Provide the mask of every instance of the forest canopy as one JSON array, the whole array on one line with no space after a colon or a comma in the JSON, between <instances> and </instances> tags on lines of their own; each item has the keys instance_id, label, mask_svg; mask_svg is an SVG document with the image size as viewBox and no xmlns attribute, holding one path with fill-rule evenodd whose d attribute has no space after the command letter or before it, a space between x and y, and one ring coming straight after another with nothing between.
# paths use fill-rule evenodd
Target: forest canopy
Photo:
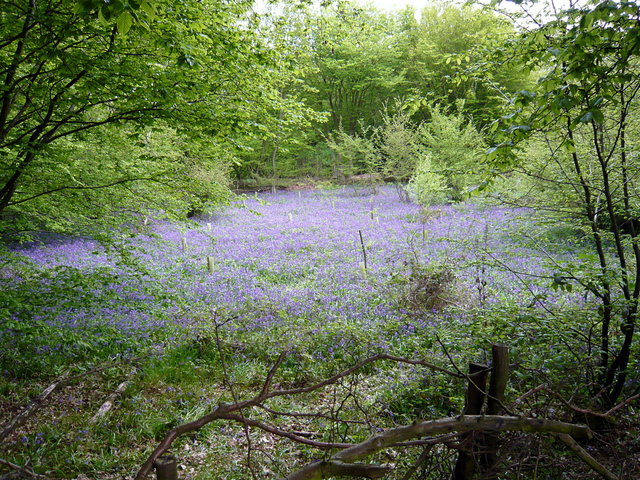
<instances>
[{"instance_id":1,"label":"forest canopy","mask_svg":"<svg viewBox=\"0 0 640 480\"><path fill-rule=\"evenodd\" d=\"M2 76L0 127L0 212L3 232L24 235L43 230L64 231L105 223L119 225L129 216L159 215L181 218L228 200L233 182L279 185L283 178L304 177L342 179L349 175L375 171L394 177L392 161L384 158L384 129L395 115L404 115L410 129L427 122L435 112L462 116L460 128L484 129L497 117L507 92L516 92L532 80L516 66L492 60L488 52L515 33L510 21L495 13L475 7L433 4L419 13L412 9L389 13L347 2L329 3L324 7L295 3L270 3L255 11L251 2L173 2L112 3L41 0L0 4ZM370 156L348 152L347 137L369 144ZM434 159L442 171L456 167ZM410 171L397 178L407 181Z\"/></svg>"}]
</instances>

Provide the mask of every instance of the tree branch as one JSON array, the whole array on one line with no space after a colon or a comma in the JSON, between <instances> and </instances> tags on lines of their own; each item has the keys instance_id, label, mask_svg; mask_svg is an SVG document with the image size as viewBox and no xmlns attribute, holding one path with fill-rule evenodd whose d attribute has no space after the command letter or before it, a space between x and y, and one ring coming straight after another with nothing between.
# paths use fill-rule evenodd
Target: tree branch
<instances>
[{"instance_id":1,"label":"tree branch","mask_svg":"<svg viewBox=\"0 0 640 480\"><path fill-rule=\"evenodd\" d=\"M580 448L572 437L591 438L591 431L585 426L543 419L520 417L511 417L491 415L471 415L465 416L445 418L432 421L417 422L411 425L390 429L371 437L363 442L345 449L335 454L324 462L315 462L304 467L288 476L285 480L314 480L324 478L323 466L335 461L347 463L366 457L400 442L422 437L428 434L439 434L456 432L481 431L518 431L536 433L550 433L563 435ZM432 439L436 442L450 437L446 436L441 439ZM361 473L357 473L351 476L361 475L365 476ZM339 473L346 476L350 474L344 473ZM351 464L359 466L362 464Z\"/></svg>"},{"instance_id":2,"label":"tree branch","mask_svg":"<svg viewBox=\"0 0 640 480\"><path fill-rule=\"evenodd\" d=\"M563 442L582 460L593 470L598 473L607 480L618 480L617 476L610 472L598 462L584 449L569 435L562 433L554 435Z\"/></svg>"},{"instance_id":3,"label":"tree branch","mask_svg":"<svg viewBox=\"0 0 640 480\"><path fill-rule=\"evenodd\" d=\"M239 416L232 415L233 413L249 407L259 406L265 401L272 398L308 393L336 383L343 378L352 374L367 365L380 360L388 360L400 363L405 363L424 366L450 375L459 378L464 376L446 369L424 361L407 359L386 354L380 354L367 358L329 378L309 386L285 390L268 391L276 371L286 357L281 354L275 364L270 368L260 393L251 399L242 401L237 401L231 404L220 404L210 413L191 422L180 425L169 431L138 471L134 480L144 480L152 470L154 461L165 452L179 436L197 430L218 419L230 418L236 420ZM304 443L308 441L300 437Z\"/></svg>"}]
</instances>

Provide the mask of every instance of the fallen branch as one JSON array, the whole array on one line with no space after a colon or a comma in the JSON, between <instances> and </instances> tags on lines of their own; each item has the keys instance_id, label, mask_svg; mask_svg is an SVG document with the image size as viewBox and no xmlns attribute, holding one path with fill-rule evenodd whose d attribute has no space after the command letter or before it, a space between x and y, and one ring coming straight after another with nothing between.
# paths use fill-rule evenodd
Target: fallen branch
<instances>
[{"instance_id":1,"label":"fallen branch","mask_svg":"<svg viewBox=\"0 0 640 480\"><path fill-rule=\"evenodd\" d=\"M12 418L2 429L0 433L0 442L2 442L17 428L23 424L38 410L44 405L47 400L55 391L64 386L69 382L69 377L63 376L48 387L32 401L19 413Z\"/></svg>"},{"instance_id":2,"label":"fallen branch","mask_svg":"<svg viewBox=\"0 0 640 480\"><path fill-rule=\"evenodd\" d=\"M610 472L602 465L598 462L569 435L561 433L555 436L562 441L582 460L593 470L607 480L619 480L614 474Z\"/></svg>"},{"instance_id":3,"label":"fallen branch","mask_svg":"<svg viewBox=\"0 0 640 480\"><path fill-rule=\"evenodd\" d=\"M36 478L45 479L48 478L44 475L38 474L27 468L18 465L3 459L0 459L0 464L7 466L19 472L30 476Z\"/></svg>"},{"instance_id":4,"label":"fallen branch","mask_svg":"<svg viewBox=\"0 0 640 480\"><path fill-rule=\"evenodd\" d=\"M591 438L592 434L589 428L585 426L550 420L534 418L501 416L493 415L466 415L462 416L446 418L430 421L417 422L411 425L390 429L371 437L363 442L344 449L330 457L326 462L338 461L348 463L362 459L395 444L428 435L447 434L455 432L459 433L473 431L518 431L534 433L557 433L580 438ZM313 468L315 464L310 464L288 476L285 480L315 480L323 477L318 475L319 467Z\"/></svg>"},{"instance_id":5,"label":"fallen branch","mask_svg":"<svg viewBox=\"0 0 640 480\"><path fill-rule=\"evenodd\" d=\"M25 423L35 412L39 410L54 393L61 388L85 376L102 371L125 362L135 362L140 358L134 358L117 362L113 364L104 365L92 369L77 375L69 376L65 374L48 387L21 411L2 427L0 434L0 443L4 441L14 430Z\"/></svg>"},{"instance_id":6,"label":"fallen branch","mask_svg":"<svg viewBox=\"0 0 640 480\"><path fill-rule=\"evenodd\" d=\"M464 415L459 417L441 418L443 419L415 423L407 426L390 429L369 438L363 442L344 449L329 458L323 463L329 463L333 461L348 463L358 460L390 447L401 442L430 435L444 434L455 432L459 433L473 431L488 431L492 432L513 431L536 433L551 433L564 435L576 443L571 436L575 436L579 438L591 438L591 430L586 426L537 418L515 417L508 417L496 415ZM313 463L289 475L285 480L314 480L324 478L322 468ZM452 438L448 435L438 438L431 439L433 443L440 443ZM350 476L364 476L361 472ZM341 475L349 476L345 472Z\"/></svg>"},{"instance_id":7,"label":"fallen branch","mask_svg":"<svg viewBox=\"0 0 640 480\"><path fill-rule=\"evenodd\" d=\"M367 358L348 368L326 379L309 386L290 389L270 391L275 373L284 360L287 352L282 352L269 371L259 394L249 400L239 401L229 404L219 404L212 412L191 422L177 426L168 432L138 471L134 480L144 480L152 470L154 461L167 451L175 440L182 435L199 429L216 420L228 418L235 420L244 416L233 415L237 412L250 407L260 407L266 400L277 397L297 395L312 392L337 383L343 378L352 374L369 364L383 360L422 366L459 378L464 378L465 376L425 361L408 359L385 354L380 354ZM308 440L300 437L301 444Z\"/></svg>"},{"instance_id":8,"label":"fallen branch","mask_svg":"<svg viewBox=\"0 0 640 480\"><path fill-rule=\"evenodd\" d=\"M118 385L115 391L110 394L95 414L90 420L89 424L95 424L110 411L113 405L116 400L124 391L131 381L127 380ZM133 372L128 376L131 376L135 373Z\"/></svg>"},{"instance_id":9,"label":"fallen branch","mask_svg":"<svg viewBox=\"0 0 640 480\"><path fill-rule=\"evenodd\" d=\"M397 443L429 435L445 434L455 432L460 433L472 431L488 431L492 432L511 431L517 431L533 433L563 433L576 438L593 438L590 429L586 426L551 420L535 418L488 415L465 415L457 417L450 417L429 421L417 422L411 425L390 429L374 436L363 442L338 452L333 458L344 461L352 461L360 459Z\"/></svg>"}]
</instances>

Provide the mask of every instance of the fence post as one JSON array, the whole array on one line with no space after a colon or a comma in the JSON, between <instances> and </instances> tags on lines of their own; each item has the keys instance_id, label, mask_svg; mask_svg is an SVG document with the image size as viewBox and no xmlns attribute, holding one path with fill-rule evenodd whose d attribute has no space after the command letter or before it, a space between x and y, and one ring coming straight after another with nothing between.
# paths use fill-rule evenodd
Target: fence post
<instances>
[{"instance_id":1,"label":"fence post","mask_svg":"<svg viewBox=\"0 0 640 480\"><path fill-rule=\"evenodd\" d=\"M469 363L469 382L466 393L463 415L477 415L481 414L482 409L486 395L486 386L489 370L486 365L475 363ZM467 449L459 451L457 460L453 471L452 480L471 480L475 471L477 461L473 452L476 443L475 439L478 435L474 432L468 432L460 436L460 443L469 445Z\"/></svg>"},{"instance_id":2,"label":"fence post","mask_svg":"<svg viewBox=\"0 0 640 480\"><path fill-rule=\"evenodd\" d=\"M505 390L508 382L509 372L509 348L505 345L495 343L492 347L492 365L490 383L487 404L487 415L497 415L501 413L505 396ZM488 433L485 438L486 444L486 452L481 461L487 480L497 479L496 473L491 471L495 468L498 457L499 441L499 435L495 433Z\"/></svg>"},{"instance_id":3,"label":"fence post","mask_svg":"<svg viewBox=\"0 0 640 480\"><path fill-rule=\"evenodd\" d=\"M177 462L176 458L172 455L164 455L155 460L154 465L156 472L157 480L178 480L177 466Z\"/></svg>"}]
</instances>

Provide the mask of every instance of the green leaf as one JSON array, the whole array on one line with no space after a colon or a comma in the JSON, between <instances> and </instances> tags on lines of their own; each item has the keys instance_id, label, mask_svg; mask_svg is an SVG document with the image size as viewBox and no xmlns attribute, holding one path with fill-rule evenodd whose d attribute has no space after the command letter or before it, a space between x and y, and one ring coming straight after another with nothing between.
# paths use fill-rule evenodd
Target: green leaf
<instances>
[{"instance_id":1,"label":"green leaf","mask_svg":"<svg viewBox=\"0 0 640 480\"><path fill-rule=\"evenodd\" d=\"M574 142L568 139L567 139L562 143L562 147L565 152L570 153L574 153L576 152L576 148Z\"/></svg>"},{"instance_id":2,"label":"green leaf","mask_svg":"<svg viewBox=\"0 0 640 480\"><path fill-rule=\"evenodd\" d=\"M604 116L603 112L599 109L593 109L592 112L594 119L596 123L600 124L604 123Z\"/></svg>"},{"instance_id":3,"label":"green leaf","mask_svg":"<svg viewBox=\"0 0 640 480\"><path fill-rule=\"evenodd\" d=\"M108 24L108 22L103 13L103 11L102 9L98 9L98 19L101 24L106 25Z\"/></svg>"},{"instance_id":4,"label":"green leaf","mask_svg":"<svg viewBox=\"0 0 640 480\"><path fill-rule=\"evenodd\" d=\"M580 123L590 123L594 118L593 112L592 111L588 111L580 117L579 120Z\"/></svg>"},{"instance_id":5,"label":"green leaf","mask_svg":"<svg viewBox=\"0 0 640 480\"><path fill-rule=\"evenodd\" d=\"M604 115L600 109L590 109L582 115L579 119L579 123L589 123L593 121L601 125L604 121Z\"/></svg>"},{"instance_id":6,"label":"green leaf","mask_svg":"<svg viewBox=\"0 0 640 480\"><path fill-rule=\"evenodd\" d=\"M117 23L118 32L124 35L129 31L133 23L133 16L127 11L125 11L120 14L118 18Z\"/></svg>"},{"instance_id":7,"label":"green leaf","mask_svg":"<svg viewBox=\"0 0 640 480\"><path fill-rule=\"evenodd\" d=\"M590 101L589 104L590 107L599 107L604 101L604 97L600 96L598 96Z\"/></svg>"},{"instance_id":8,"label":"green leaf","mask_svg":"<svg viewBox=\"0 0 640 480\"><path fill-rule=\"evenodd\" d=\"M150 20L152 20L156 18L156 11L154 7L150 2L145 0L146 1L143 1L140 8L146 14Z\"/></svg>"}]
</instances>

